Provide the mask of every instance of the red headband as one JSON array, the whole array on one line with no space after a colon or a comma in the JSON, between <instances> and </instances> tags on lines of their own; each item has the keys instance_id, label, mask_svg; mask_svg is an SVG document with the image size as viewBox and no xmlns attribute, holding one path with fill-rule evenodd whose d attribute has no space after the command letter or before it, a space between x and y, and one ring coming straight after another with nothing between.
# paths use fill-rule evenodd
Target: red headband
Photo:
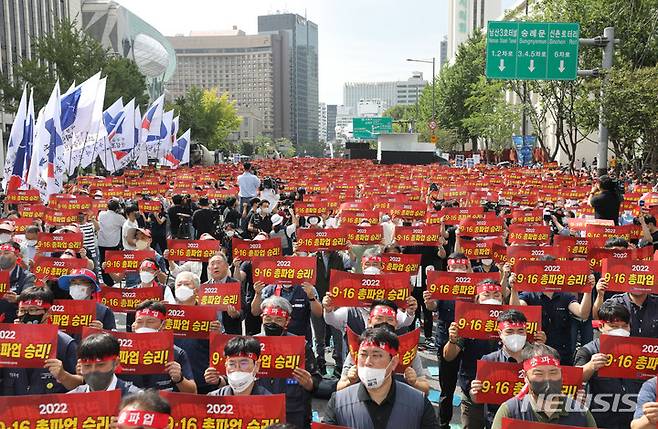
<instances>
[{"instance_id":1,"label":"red headband","mask_svg":"<svg viewBox=\"0 0 658 429\"><path fill-rule=\"evenodd\" d=\"M368 263L380 263L383 261L382 260L381 256L368 256L366 257L362 257L361 263L364 265Z\"/></svg>"},{"instance_id":2,"label":"red headband","mask_svg":"<svg viewBox=\"0 0 658 429\"><path fill-rule=\"evenodd\" d=\"M523 364L524 370L527 371L531 369L535 368L539 366L555 366L559 367L560 365L559 360L552 356L548 355L542 355L540 356L536 356L530 359L525 360Z\"/></svg>"},{"instance_id":3,"label":"red headband","mask_svg":"<svg viewBox=\"0 0 658 429\"><path fill-rule=\"evenodd\" d=\"M476 291L477 293L478 294L486 292L499 292L503 291L501 285L495 283L488 282L477 285Z\"/></svg>"},{"instance_id":4,"label":"red headband","mask_svg":"<svg viewBox=\"0 0 658 429\"><path fill-rule=\"evenodd\" d=\"M502 322L498 322L498 328L499 330L510 329L526 328L526 323L522 322L513 322L506 321Z\"/></svg>"},{"instance_id":5,"label":"red headband","mask_svg":"<svg viewBox=\"0 0 658 429\"><path fill-rule=\"evenodd\" d=\"M157 270L157 265L152 261L148 260L144 260L140 265L140 269L146 268L154 270Z\"/></svg>"},{"instance_id":6,"label":"red headband","mask_svg":"<svg viewBox=\"0 0 658 429\"><path fill-rule=\"evenodd\" d=\"M79 358L79 363L83 364L87 364L100 363L105 362L112 361L118 358L119 357L115 355L111 355L101 358L80 359Z\"/></svg>"},{"instance_id":7,"label":"red headband","mask_svg":"<svg viewBox=\"0 0 658 429\"><path fill-rule=\"evenodd\" d=\"M385 316L396 317L396 312L391 308L387 306L381 305L379 305L374 308L370 313L370 317L377 316Z\"/></svg>"},{"instance_id":8,"label":"red headband","mask_svg":"<svg viewBox=\"0 0 658 429\"><path fill-rule=\"evenodd\" d=\"M465 258L459 258L455 259L448 259L447 263L448 263L449 266L456 265L464 265L468 266L469 260Z\"/></svg>"},{"instance_id":9,"label":"red headband","mask_svg":"<svg viewBox=\"0 0 658 429\"><path fill-rule=\"evenodd\" d=\"M127 409L123 409L119 415L117 423L121 425L144 427L148 427L158 429L166 429L169 425L169 417L167 414L141 410Z\"/></svg>"},{"instance_id":10,"label":"red headband","mask_svg":"<svg viewBox=\"0 0 658 429\"><path fill-rule=\"evenodd\" d=\"M360 343L359 349L365 347L376 347L381 349L385 351L392 356L394 356L398 354L398 350L383 342L375 343L377 342L371 341L364 341Z\"/></svg>"},{"instance_id":11,"label":"red headband","mask_svg":"<svg viewBox=\"0 0 658 429\"><path fill-rule=\"evenodd\" d=\"M146 308L136 312L135 320L143 316L148 317L153 317L163 321L167 319L166 318L165 314L159 311Z\"/></svg>"},{"instance_id":12,"label":"red headband","mask_svg":"<svg viewBox=\"0 0 658 429\"><path fill-rule=\"evenodd\" d=\"M262 316L267 315L275 317L280 317L289 318L289 313L286 311L280 308L276 307L265 307L262 312Z\"/></svg>"},{"instance_id":13,"label":"red headband","mask_svg":"<svg viewBox=\"0 0 658 429\"><path fill-rule=\"evenodd\" d=\"M248 358L254 361L257 361L259 358L259 356L254 353L250 353L242 352L241 353L235 354L228 356L226 356L227 360L229 358L238 358L243 357Z\"/></svg>"},{"instance_id":14,"label":"red headband","mask_svg":"<svg viewBox=\"0 0 658 429\"><path fill-rule=\"evenodd\" d=\"M46 303L42 300L38 299L33 299L35 300L28 300L20 301L19 304L19 308L30 306L36 306L44 309L48 309L52 306L51 305L50 303Z\"/></svg>"},{"instance_id":15,"label":"red headband","mask_svg":"<svg viewBox=\"0 0 658 429\"><path fill-rule=\"evenodd\" d=\"M0 251L10 251L14 253L18 253L17 249L12 245L8 243L3 243L5 244L0 245Z\"/></svg>"}]
</instances>

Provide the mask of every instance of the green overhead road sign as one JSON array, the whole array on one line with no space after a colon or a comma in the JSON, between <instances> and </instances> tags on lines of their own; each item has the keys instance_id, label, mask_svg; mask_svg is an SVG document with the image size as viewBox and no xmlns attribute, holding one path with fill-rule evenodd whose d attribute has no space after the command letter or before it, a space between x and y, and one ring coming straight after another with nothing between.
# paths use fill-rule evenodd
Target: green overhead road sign
<instances>
[{"instance_id":1,"label":"green overhead road sign","mask_svg":"<svg viewBox=\"0 0 658 429\"><path fill-rule=\"evenodd\" d=\"M578 23L560 23L489 21L487 31L487 47L486 76L491 79L548 80L575 80L577 75L580 28Z\"/></svg>"},{"instance_id":2,"label":"green overhead road sign","mask_svg":"<svg viewBox=\"0 0 658 429\"><path fill-rule=\"evenodd\" d=\"M353 118L353 137L356 139L377 139L378 134L383 134L392 133L392 118L388 117L376 117L372 118Z\"/></svg>"}]
</instances>

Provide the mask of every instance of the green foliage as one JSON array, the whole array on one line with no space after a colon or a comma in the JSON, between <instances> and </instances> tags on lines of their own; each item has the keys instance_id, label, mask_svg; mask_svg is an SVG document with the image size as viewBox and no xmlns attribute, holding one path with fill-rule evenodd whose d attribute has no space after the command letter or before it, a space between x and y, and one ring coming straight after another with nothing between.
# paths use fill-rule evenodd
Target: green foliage
<instances>
[{"instance_id":1,"label":"green foliage","mask_svg":"<svg viewBox=\"0 0 658 429\"><path fill-rule=\"evenodd\" d=\"M420 110L416 104L410 105L406 105L398 104L386 110L383 114L384 117L391 117L393 121L393 133L406 133L409 129L409 124L413 124L417 122L419 118L418 114Z\"/></svg>"}]
</instances>

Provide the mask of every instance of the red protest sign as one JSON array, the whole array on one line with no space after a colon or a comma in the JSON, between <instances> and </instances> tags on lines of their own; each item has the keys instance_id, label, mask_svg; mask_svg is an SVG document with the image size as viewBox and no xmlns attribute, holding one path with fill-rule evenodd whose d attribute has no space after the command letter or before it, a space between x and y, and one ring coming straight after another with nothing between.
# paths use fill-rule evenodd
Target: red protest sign
<instances>
[{"instance_id":1,"label":"red protest sign","mask_svg":"<svg viewBox=\"0 0 658 429\"><path fill-rule=\"evenodd\" d=\"M56 357L57 349L58 330L56 325L42 324L22 324L0 323L0 368L43 368L46 359L51 359Z\"/></svg>"},{"instance_id":2,"label":"red protest sign","mask_svg":"<svg viewBox=\"0 0 658 429\"><path fill-rule=\"evenodd\" d=\"M161 374L165 373L164 365L174 360L173 333L169 331L157 332L145 334L140 334L131 332L105 331L85 327L82 334L83 338L98 332L106 332L111 334L119 341L120 347L119 357L122 370L122 374L130 375Z\"/></svg>"},{"instance_id":3,"label":"red protest sign","mask_svg":"<svg viewBox=\"0 0 658 429\"><path fill-rule=\"evenodd\" d=\"M168 239L167 244L169 252L168 257L169 260L178 261L193 261L206 262L219 251L221 244L218 240L192 240Z\"/></svg>"},{"instance_id":4,"label":"red protest sign","mask_svg":"<svg viewBox=\"0 0 658 429\"><path fill-rule=\"evenodd\" d=\"M371 224L379 224L379 212L371 210L345 210L347 211L342 211L339 217L341 225L357 225L365 221Z\"/></svg>"},{"instance_id":5,"label":"red protest sign","mask_svg":"<svg viewBox=\"0 0 658 429\"><path fill-rule=\"evenodd\" d=\"M4 294L10 290L10 271L4 270L0 270L0 300L4 295Z\"/></svg>"},{"instance_id":6,"label":"red protest sign","mask_svg":"<svg viewBox=\"0 0 658 429\"><path fill-rule=\"evenodd\" d=\"M368 275L352 273L335 270L331 270L330 275L330 286L329 291L332 301L332 306L337 307L362 307L370 305L371 301L387 299L395 302L401 307L406 307L406 300L410 295L410 278L409 274L403 273L391 273L376 275Z\"/></svg>"},{"instance_id":7,"label":"red protest sign","mask_svg":"<svg viewBox=\"0 0 658 429\"><path fill-rule=\"evenodd\" d=\"M497 218L492 218L480 220L472 219L464 219L459 224L459 232L460 236L468 236L472 237L483 236L496 236L502 234L504 230L504 219L496 217Z\"/></svg>"},{"instance_id":8,"label":"red protest sign","mask_svg":"<svg viewBox=\"0 0 658 429\"><path fill-rule=\"evenodd\" d=\"M176 305L166 304L167 310L164 330L172 331L175 337L208 339L210 331L210 323L218 320L218 310L215 306L191 305Z\"/></svg>"},{"instance_id":9,"label":"red protest sign","mask_svg":"<svg viewBox=\"0 0 658 429\"><path fill-rule=\"evenodd\" d=\"M63 209L53 209L49 207L45 210L43 219L46 224L56 226L63 226L78 222L78 216L81 210Z\"/></svg>"},{"instance_id":10,"label":"red protest sign","mask_svg":"<svg viewBox=\"0 0 658 429\"><path fill-rule=\"evenodd\" d=\"M522 306L500 305L488 305L457 301L455 304L455 321L458 327L460 337L464 338L481 339L498 339L499 335L497 331L497 318L501 312L512 309L518 310L524 313L528 320L526 327L528 334L533 334L541 330L541 306Z\"/></svg>"},{"instance_id":11,"label":"red protest sign","mask_svg":"<svg viewBox=\"0 0 658 429\"><path fill-rule=\"evenodd\" d=\"M133 311L143 302L147 300L152 300L161 301L163 298L163 289L158 286L143 288L115 288L102 286L100 294L101 303L107 306L114 311L121 312L128 312Z\"/></svg>"},{"instance_id":12,"label":"red protest sign","mask_svg":"<svg viewBox=\"0 0 658 429\"><path fill-rule=\"evenodd\" d=\"M627 337L613 336L603 334L600 338L600 352L606 354L608 359L605 366L598 371L598 377L623 378L636 379L641 378L645 379L654 376L658 374L658 338Z\"/></svg>"},{"instance_id":13,"label":"red protest sign","mask_svg":"<svg viewBox=\"0 0 658 429\"><path fill-rule=\"evenodd\" d=\"M382 260L382 271L387 273L394 272L398 272L409 273L414 276L418 271L420 266L421 254L392 254L386 253L381 256Z\"/></svg>"},{"instance_id":14,"label":"red protest sign","mask_svg":"<svg viewBox=\"0 0 658 429\"><path fill-rule=\"evenodd\" d=\"M303 202L295 202L294 206L294 210L297 216L322 215L328 211L328 206L325 202L313 201Z\"/></svg>"},{"instance_id":15,"label":"red protest sign","mask_svg":"<svg viewBox=\"0 0 658 429\"><path fill-rule=\"evenodd\" d=\"M45 214L46 208L44 204L33 203L35 204L30 204L20 205L18 210L21 217L22 218L39 219L43 219Z\"/></svg>"},{"instance_id":16,"label":"red protest sign","mask_svg":"<svg viewBox=\"0 0 658 429\"><path fill-rule=\"evenodd\" d=\"M229 282L227 283L220 283L204 284L200 285L197 296L199 304L211 306L221 311L226 311L229 306L233 306L238 312L241 308L241 284L238 282Z\"/></svg>"},{"instance_id":17,"label":"red protest sign","mask_svg":"<svg viewBox=\"0 0 658 429\"><path fill-rule=\"evenodd\" d=\"M395 370L396 373L402 373L411 365L417 354L420 332L420 328L414 329L414 331L398 336L399 344L398 352L400 360ZM359 336L348 327L346 329L349 352L351 354L354 364L356 365L358 358L358 352L360 343Z\"/></svg>"},{"instance_id":18,"label":"red protest sign","mask_svg":"<svg viewBox=\"0 0 658 429\"><path fill-rule=\"evenodd\" d=\"M658 261L647 261L645 260L633 261L613 259L604 259L602 262L602 276L608 283L608 290L613 291L636 293L654 293L656 285L656 273L658 273Z\"/></svg>"},{"instance_id":19,"label":"red protest sign","mask_svg":"<svg viewBox=\"0 0 658 429\"><path fill-rule=\"evenodd\" d=\"M162 203L158 200L147 200L141 199L143 200L138 201L138 207L141 212L148 213L159 213L162 208Z\"/></svg>"},{"instance_id":20,"label":"red protest sign","mask_svg":"<svg viewBox=\"0 0 658 429\"><path fill-rule=\"evenodd\" d=\"M266 284L300 284L304 282L315 284L317 259L314 257L290 256L276 258L255 258L252 262L252 268L253 280L262 282Z\"/></svg>"},{"instance_id":21,"label":"red protest sign","mask_svg":"<svg viewBox=\"0 0 658 429\"><path fill-rule=\"evenodd\" d=\"M399 218L415 220L421 220L425 218L427 211L427 204L424 202L417 201L419 202L409 202L402 204L396 204L392 205L389 211L391 216Z\"/></svg>"},{"instance_id":22,"label":"red protest sign","mask_svg":"<svg viewBox=\"0 0 658 429\"><path fill-rule=\"evenodd\" d=\"M506 247L506 251L507 263L508 261L513 268L517 262L521 260L538 260L544 256L551 256L557 259L566 259L566 249L555 246L520 245Z\"/></svg>"},{"instance_id":23,"label":"red protest sign","mask_svg":"<svg viewBox=\"0 0 658 429\"><path fill-rule=\"evenodd\" d=\"M308 228L305 228L297 230L298 251L307 252L313 252L321 250L325 251L336 250L347 250L347 234L348 230L345 228L332 228L326 229Z\"/></svg>"},{"instance_id":24,"label":"red protest sign","mask_svg":"<svg viewBox=\"0 0 658 429\"><path fill-rule=\"evenodd\" d=\"M256 241L250 241L233 238L232 241L232 246L233 258L243 260L251 259L255 257L276 257L282 255L281 240L280 238L275 238Z\"/></svg>"},{"instance_id":25,"label":"red protest sign","mask_svg":"<svg viewBox=\"0 0 658 429\"><path fill-rule=\"evenodd\" d=\"M546 225L534 225L530 226L522 224L514 224L509 227L509 234L508 238L510 244L548 244L550 241L550 227Z\"/></svg>"},{"instance_id":26,"label":"red protest sign","mask_svg":"<svg viewBox=\"0 0 658 429\"><path fill-rule=\"evenodd\" d=\"M291 378L293 369L300 367L305 368L305 347L306 341L303 336L289 336L254 336L261 343L260 364L260 368L257 376L260 378ZM225 374L225 365L224 346L235 335L228 335L215 332L210 333L210 366L215 368L221 374Z\"/></svg>"},{"instance_id":27,"label":"red protest sign","mask_svg":"<svg viewBox=\"0 0 658 429\"><path fill-rule=\"evenodd\" d=\"M74 211L78 212L85 211L91 208L91 202L92 200L90 196L80 195L58 194L54 194L49 197L48 207L52 209L67 211Z\"/></svg>"},{"instance_id":28,"label":"red protest sign","mask_svg":"<svg viewBox=\"0 0 658 429\"><path fill-rule=\"evenodd\" d=\"M556 261L541 261L521 260L516 263L514 270L515 276L514 285L519 291L540 292L548 291L551 292L563 292L580 293L591 292L592 287L589 283L589 274L591 273L588 261L554 260Z\"/></svg>"},{"instance_id":29,"label":"red protest sign","mask_svg":"<svg viewBox=\"0 0 658 429\"><path fill-rule=\"evenodd\" d=\"M285 394L233 396L212 396L160 391L160 395L167 400L171 408L170 419L170 428L181 428L194 429L198 427L217 428L246 429L265 428L278 423L284 423L286 419Z\"/></svg>"},{"instance_id":30,"label":"red protest sign","mask_svg":"<svg viewBox=\"0 0 658 429\"><path fill-rule=\"evenodd\" d=\"M480 207L456 207L444 208L438 212L438 215L443 218L445 224L449 225L453 225L458 224L462 221L468 219L480 220L485 218L485 212L483 207L479 206Z\"/></svg>"},{"instance_id":31,"label":"red protest sign","mask_svg":"<svg viewBox=\"0 0 658 429\"><path fill-rule=\"evenodd\" d=\"M459 299L466 300L472 300L476 293L476 287L479 282L486 280L491 280L498 281L500 278L500 273L465 273L438 271L429 271L427 274L427 291L430 292L432 299L445 300L455 300Z\"/></svg>"},{"instance_id":32,"label":"red protest sign","mask_svg":"<svg viewBox=\"0 0 658 429\"><path fill-rule=\"evenodd\" d=\"M28 190L9 190L5 198L4 203L9 204L27 204L40 203L40 195L38 189L30 189Z\"/></svg>"},{"instance_id":33,"label":"red protest sign","mask_svg":"<svg viewBox=\"0 0 658 429\"><path fill-rule=\"evenodd\" d=\"M632 224L622 226L596 225L590 223L586 225L585 232L586 230L586 236L595 247L603 247L608 239L618 237L623 238L629 241L633 238L639 238L637 232L634 232L634 230L642 232L640 228Z\"/></svg>"},{"instance_id":34,"label":"red protest sign","mask_svg":"<svg viewBox=\"0 0 658 429\"><path fill-rule=\"evenodd\" d=\"M73 300L63 299L61 300L55 300L50 309L50 322L59 327L59 329L69 334L80 334L83 327L88 326L92 321L96 319L96 302L93 300Z\"/></svg>"},{"instance_id":35,"label":"red protest sign","mask_svg":"<svg viewBox=\"0 0 658 429\"><path fill-rule=\"evenodd\" d=\"M144 259L153 259L155 256L155 252L151 250L108 250L105 254L105 260L104 271L107 273L122 273L126 271L139 271L139 266Z\"/></svg>"},{"instance_id":36,"label":"red protest sign","mask_svg":"<svg viewBox=\"0 0 658 429\"><path fill-rule=\"evenodd\" d=\"M555 235L553 239L555 246L560 247L566 247L567 258L587 258L590 246L592 246L587 238L575 237L571 236Z\"/></svg>"},{"instance_id":37,"label":"red protest sign","mask_svg":"<svg viewBox=\"0 0 658 429\"><path fill-rule=\"evenodd\" d=\"M369 245L382 243L383 237L383 225L374 225L372 226L346 226L347 234L347 241L353 244L362 245Z\"/></svg>"},{"instance_id":38,"label":"red protest sign","mask_svg":"<svg viewBox=\"0 0 658 429\"><path fill-rule=\"evenodd\" d=\"M421 226L396 227L394 240L401 246L439 246L440 226L436 225L423 225Z\"/></svg>"},{"instance_id":39,"label":"red protest sign","mask_svg":"<svg viewBox=\"0 0 658 429\"><path fill-rule=\"evenodd\" d=\"M95 428L109 428L112 417L117 415L121 398L121 391L117 390L67 394L48 394L0 397L0 420L2 427L13 428Z\"/></svg>"},{"instance_id":40,"label":"red protest sign","mask_svg":"<svg viewBox=\"0 0 658 429\"><path fill-rule=\"evenodd\" d=\"M344 426L332 425L324 423L316 422L312 422L311 427L311 429L349 429L348 427Z\"/></svg>"},{"instance_id":41,"label":"red protest sign","mask_svg":"<svg viewBox=\"0 0 658 429\"><path fill-rule=\"evenodd\" d=\"M589 251L588 257L592 271L601 271L602 267L602 260L606 259L624 261L627 263L637 260L649 260L653 257L654 251L653 246L646 246L641 248L625 249L597 248L590 248Z\"/></svg>"},{"instance_id":42,"label":"red protest sign","mask_svg":"<svg viewBox=\"0 0 658 429\"><path fill-rule=\"evenodd\" d=\"M577 429L577 427L568 425L562 425L547 423L535 422L524 420L517 420L504 417L503 416L501 429Z\"/></svg>"},{"instance_id":43,"label":"red protest sign","mask_svg":"<svg viewBox=\"0 0 658 429\"><path fill-rule=\"evenodd\" d=\"M494 250L496 246L504 248L504 244L501 238L494 238L496 239L478 240L471 240L461 239L459 243L461 252L469 259L494 259Z\"/></svg>"},{"instance_id":44,"label":"red protest sign","mask_svg":"<svg viewBox=\"0 0 658 429\"><path fill-rule=\"evenodd\" d=\"M57 258L53 257L37 256L34 261L32 272L38 280L57 279L62 276L70 274L71 271L79 269L86 268L87 264L87 259L71 258Z\"/></svg>"},{"instance_id":45,"label":"red protest sign","mask_svg":"<svg viewBox=\"0 0 658 429\"><path fill-rule=\"evenodd\" d=\"M68 249L77 251L82 248L83 240L83 233L51 233L39 232L37 235L37 248L42 252L62 252Z\"/></svg>"},{"instance_id":46,"label":"red protest sign","mask_svg":"<svg viewBox=\"0 0 658 429\"><path fill-rule=\"evenodd\" d=\"M17 218L12 220L12 222L14 226L14 234L22 234L24 233L26 228L29 226L34 224L34 219L32 218Z\"/></svg>"},{"instance_id":47,"label":"red protest sign","mask_svg":"<svg viewBox=\"0 0 658 429\"><path fill-rule=\"evenodd\" d=\"M512 212L512 224L543 224L543 210L541 209L524 210L520 209L514 209Z\"/></svg>"}]
</instances>

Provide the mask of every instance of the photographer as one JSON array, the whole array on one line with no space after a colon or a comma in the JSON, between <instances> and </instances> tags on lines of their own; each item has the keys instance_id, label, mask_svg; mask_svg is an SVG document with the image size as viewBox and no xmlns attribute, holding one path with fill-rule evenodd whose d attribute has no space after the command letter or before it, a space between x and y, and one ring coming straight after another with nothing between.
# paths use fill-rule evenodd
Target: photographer
<instances>
[{"instance_id":1,"label":"photographer","mask_svg":"<svg viewBox=\"0 0 658 429\"><path fill-rule=\"evenodd\" d=\"M641 243L644 243L644 245L653 245L654 250L658 250L658 229L656 225L656 220L655 216L642 214L638 219L639 224L642 228L642 234Z\"/></svg>"},{"instance_id":2,"label":"photographer","mask_svg":"<svg viewBox=\"0 0 658 429\"><path fill-rule=\"evenodd\" d=\"M199 201L199 208L192 214L192 224L195 231L195 235L197 240L204 234L210 234L212 235L216 233L216 223L219 216L218 211L211 209L208 197L202 197Z\"/></svg>"},{"instance_id":3,"label":"photographer","mask_svg":"<svg viewBox=\"0 0 658 429\"><path fill-rule=\"evenodd\" d=\"M589 203L594 209L596 219L601 219L612 220L618 226L620 206L623 200L623 189L616 180L607 175L603 175L598 178L598 183L593 186L589 196Z\"/></svg>"}]
</instances>

